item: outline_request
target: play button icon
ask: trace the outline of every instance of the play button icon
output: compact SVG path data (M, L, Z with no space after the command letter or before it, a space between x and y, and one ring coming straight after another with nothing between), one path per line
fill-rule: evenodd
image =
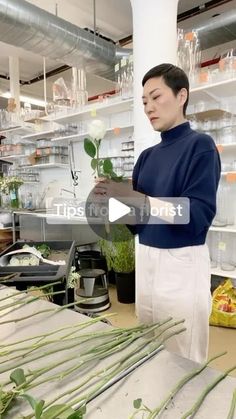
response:
M98 182L96 184L88 196L85 203L85 212L87 225L86 229L90 228L97 236L107 241L116 242L123 242L132 238L132 233L135 229L137 224L146 224L149 218L148 202L146 205L143 194L140 199L134 199L132 192L133 188L132 183L125 179L121 182L113 184L115 190L109 189L104 181Z
M108 214L109 222L113 222L116 221L131 212L131 208L118 200L114 198L110 198L108 204L108 208L109 212Z

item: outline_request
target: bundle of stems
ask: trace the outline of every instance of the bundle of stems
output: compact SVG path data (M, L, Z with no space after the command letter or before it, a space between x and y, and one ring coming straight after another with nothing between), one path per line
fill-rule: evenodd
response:
M119 362L117 367L110 373L106 373L95 387L87 393L82 395L78 397L74 396L70 401L66 403L66 406L77 409L87 404L104 391L113 385L114 381L117 382L116 377L120 375L121 378L125 377L127 371L141 360L149 355L158 349L160 350L164 349L164 342L171 337L185 331L185 328L182 328L175 331L171 332L161 339L156 342L152 340L155 338L150 339L150 344L148 348L140 352L140 349L146 348L146 344L138 348L138 350L123 357L123 359ZM51 415L51 419L56 419L58 414L63 413L66 409L66 407L62 407L55 416ZM66 395L69 395L68 391Z
M128 329L112 330L101 332L97 332L90 334L80 335L78 341L71 345L61 348L54 349L45 353L36 355L33 360L37 360L51 354L75 347L78 349L78 346L93 339L102 338L102 339L106 338L106 344L108 339L109 339L108 343L110 347L110 354L113 347L113 352L117 351L122 347L121 343L123 342L123 347L130 345L131 340L138 339L146 328L145 325ZM68 361L77 360L76 367L72 367L64 372L59 373L41 381L43 383L57 379L61 379L80 367L82 367L86 362L93 361L105 354L106 357L109 354L108 349L104 347L104 343L103 343L96 347L97 357L96 357L91 348L81 354L77 349L76 354L70 355L53 363L50 363L42 368L36 370L32 370L27 374L25 374L26 377L33 376L28 382L24 383L30 388L34 387L42 383L40 382L30 386L28 385L37 378L63 364L63 367ZM8 370L12 370L12 366L7 365ZM24 363L28 362L28 358L24 358ZM80 338L84 336L88 337L84 340ZM13 366L13 368L21 365L18 364ZM9 380L4 386L10 384Z
M68 369L64 373L61 372L55 375L42 380L28 387L30 389L46 382L51 381L58 379L62 380L63 379L92 361L101 360L125 349L129 346L136 340L145 337L145 335L159 328L164 322L161 325L157 324L149 327L142 330L133 332L126 336L120 335L121 336L116 336L114 340L107 343L102 343L95 348L97 349L92 349L90 348L81 354L76 365ZM46 372L50 371L60 365L57 361L54 365L50 364L44 369L38 370L37 374L41 375ZM63 364L72 359L72 358L70 357L63 360ZM31 382L38 377L34 376ZM34 374L36 373L34 370Z
M99 337L102 338L106 337L110 338L111 335L115 335L115 342L116 346L118 341L116 335L122 334L121 335L125 334L124 340L127 340L129 337L129 333L124 329L119 332L115 330L111 330L107 333L103 332L93 332L89 334L85 335L85 340L81 339L82 335L78 336L77 338L69 339L65 340L66 344L61 347L60 346L61 339L54 341L58 344L47 351L36 353L35 355L28 357L21 355L21 359L20 359L12 364L12 363L7 362L7 364L0 368L0 374L9 371L14 368L17 368L27 363L29 363L51 355L55 355L55 353L73 349L71 348L76 348L78 353L78 345ZM139 329L142 330L143 326L140 326ZM75 341L72 344L71 340ZM133 329L136 331L137 328ZM131 331L132 333L132 328Z
M198 368L191 371L191 372L187 374L174 386L170 392L166 397L159 405L159 406L152 410L150 409L146 406L142 406L131 415L129 419L133 419L139 412L143 412L147 413L147 419L155 419L163 410L167 408L168 405L173 399L180 390L191 380L202 372L211 362L220 357L226 354L228 352L222 352L209 359L208 361Z
M30 319L34 316L36 316L40 314L50 313L55 314L66 309L74 306L78 304L84 303L88 301L88 299L84 299L79 301L77 301L55 308L41 310L30 314L26 316L14 318L14 319L7 320L0 322L0 326L4 324L14 323L18 323L24 320Z
M231 404L227 418L228 419L234 419L235 415L236 401L236 388L233 393Z
M190 410L185 413L181 418L182 419L186 419L195 415L201 406L206 397L211 390L214 389L217 384L225 378L226 378L228 374L236 369L236 365L228 369L213 380L202 392Z
M9 354L16 353L24 351L30 351L22 353L24 357L29 354L46 346L48 346L54 343L71 341L72 342L79 338L82 343L81 338L85 339L84 342L88 341L91 337L91 333L87 333L77 336L71 337L74 335L80 333L82 328L78 324L75 330L71 331L65 335L60 336L60 339L43 340L46 338L44 337L39 337L37 341L31 345L24 346L20 346L14 349L6 350L0 352L0 357L8 356L7 361L11 361L21 357L22 354L9 358ZM104 337L108 334L105 332L96 332L92 335L95 337ZM104 319L104 316L99 318L87 325L87 327L95 323ZM112 334L117 335L121 332L118 330L114 330ZM106 316L106 318L114 316L114 312ZM0 364L5 363L4 359Z
M147 414L146 419L154 419L158 417L173 399L176 395L183 387L186 384L196 376L200 374L211 362L220 357L226 354L228 352L222 352L209 359L209 360L200 367L191 371L191 372L187 374L175 385L171 391L166 397L159 405L158 407L152 410L142 403L141 398L140 401L141 406L128 418L130 419L134 419L136 415L142 412ZM210 391L221 381L228 376L228 374L236 369L236 366L233 366L221 374L206 387L202 392L199 397L190 410L183 415L181 419L193 418L200 408L203 402ZM234 419L235 410L236 406L236 390L234 390L230 407L227 419Z
M81 326L63 336L63 340L60 336L59 340L67 344L60 348L54 347L53 349L42 353L36 353L33 357L28 355L33 350L37 351L46 345L57 343L58 339L49 339L44 342L40 341L48 337L48 333L30 338L29 341L38 339L40 342L33 343L33 348L23 347L27 352L23 355L24 359L19 360L13 364L11 362L1 368L0 373L6 372L25 364L53 354L56 352L67 350L89 341L92 343L90 347L79 354L67 356L67 358L61 359L38 370L32 371L27 375L28 379L23 383L12 390L4 393L2 403L5 407L4 411L18 394L29 389L53 380L58 379L62 380L69 375L80 368L95 360L101 360L130 346L134 341L144 337L148 333L149 333L171 321L171 317L161 324L149 326L141 325L137 327L128 329L114 329L106 331L88 333L81 336L81 334L77 337L71 338L72 334L76 333L82 328L102 319L92 319ZM156 336L145 340L134 349L126 357L129 361L138 350L138 352L149 343L155 340L170 328L176 326L179 322L170 324L166 327ZM74 366L61 372L49 377L41 378L45 373L50 371L62 364L64 366L69 361L77 358L79 357L79 362ZM117 376L117 371L104 378L105 372L110 368L103 370L103 379L100 378L99 388L96 385L96 391L101 388L105 384L113 377ZM79 389L84 387L92 378L99 378L92 373L92 377L86 378L84 383L80 383L75 390L71 390L66 394L69 396ZM94 346L93 339L102 339L101 345ZM15 344L22 343L22 341L11 342L10 347ZM81 396L83 402L89 399L87 396ZM44 405L48 408L53 402ZM54 332L64 330L64 327ZM56 399L66 396L64 394ZM162 344L158 343L158 347ZM4 347L6 349L9 345Z
M155 351L159 348L160 350L164 348L163 343L172 336L182 332L185 330L184 328L178 329L166 334L168 329L174 328L184 321L173 322L165 327L162 327L164 324L170 322L171 318L167 320L158 325L152 326L142 334L147 334L156 329L160 328L160 331L152 337L146 339L142 339L138 344L118 360L107 367L106 368L96 372L85 378L83 382L69 389L49 402L46 402L44 409L52 406L55 402L60 400L65 397L70 400L66 406L78 408L87 403L107 388L112 385L112 380L120 374L124 376L126 371L131 367L154 351ZM89 383L89 392L78 397L77 392ZM97 349L92 352L93 357L99 355L103 358L111 354L111 350L106 353L100 353L96 354ZM64 407L56 413L58 415L62 413L67 409ZM79 369L81 365L79 365L73 370ZM33 415L31 415L26 417L29 419L33 417ZM122 348L116 348L119 352ZM42 384L46 381L44 380L39 383ZM95 383L91 383L95 378Z
M73 325L69 324L52 331L40 335L36 335L23 339L0 345L0 348L8 348L13 346L14 347L22 343L28 342L34 340L44 339L48 337L58 333L64 330L73 329L77 329L77 328L81 330L87 327L88 327L94 323L101 321L106 318L112 316L116 315L116 313L112 313L105 315L101 315L96 318L92 319L90 319L87 321L81 323L77 323ZM13 349L13 353L14 351L16 349ZM115 330L119 330L121 329L117 329Z
M22 370L24 380L9 390L5 389L12 382L12 378L1 386L0 399L0 415L6 412L18 397L30 390L48 383L60 380L63 387L69 384L68 377L82 369L93 368L95 362L99 362L115 354L125 351L123 355L106 367L85 376L77 384L60 394L52 400L46 401L43 407L44 414L56 403L61 402L65 403L52 419L65 412L67 408L78 408L84 406L135 368L146 358L164 348L164 342L172 336L182 332L186 330L181 326L184 320L176 322L169 318L160 323L148 326L142 325L131 328L122 328L81 333L82 330L110 315L106 315L78 324L62 327L50 332L15 341L1 346L0 355L2 359L0 370L0 374L19 370L19 367L24 367L33 362L43 359L43 367L32 370L26 372ZM0 333L2 324L23 321L39 314L55 314L78 303L74 302L63 306L36 311L27 316L8 319L0 322ZM21 297L11 304L3 304L0 308L0 312L13 308L12 312L36 301L41 297L29 297L24 295L21 299L22 292L15 292L14 297ZM57 353L61 353L60 359L48 362L47 357L53 356ZM13 297L10 295L0 300L0 305L8 299ZM47 295L54 295L65 291L47 292ZM38 288L45 289L46 285ZM60 371L53 371L60 367ZM33 413L28 418L34 417ZM66 354L66 350L71 352Z
M18 306L12 310L8 311L5 313L0 315L0 319L1 318L10 314L27 305L37 301L38 300L42 298L42 296L37 296L30 298L27 296L23 296L22 298L12 303L2 306L0 306L0 311L3 311L13 307ZM44 293L44 297L49 297L57 295L63 294L66 292L63 290L61 291L59 291Z
M38 291L46 289L49 287L49 284L47 284L42 286L36 287L32 287L29 289L28 289L21 291L14 292L11 288L10 293L10 294L2 298L0 298L0 306L2 302L8 299L10 299L15 298L15 297L20 295L24 297L25 297L25 293L26 294L29 292ZM53 286L61 284L61 281L55 281L57 282L50 283L50 287Z

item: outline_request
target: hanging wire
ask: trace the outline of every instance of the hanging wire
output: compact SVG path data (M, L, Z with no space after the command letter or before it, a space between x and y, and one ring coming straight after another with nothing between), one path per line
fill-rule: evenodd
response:
M94 25L94 44L96 41L96 0L93 0L93 9Z
M45 114L48 115L47 108L47 94L46 77L46 59L47 58L43 57L43 65L44 81L44 100L45 106L44 104L45 110Z

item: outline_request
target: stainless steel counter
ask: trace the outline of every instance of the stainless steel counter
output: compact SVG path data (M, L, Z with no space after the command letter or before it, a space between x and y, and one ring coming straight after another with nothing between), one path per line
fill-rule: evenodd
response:
M9 212L12 218L13 238L13 244L16 240L16 217L19 218L20 232L20 239L37 241L60 240L74 240L77 245L83 245L95 243L100 239L91 228L87 221L86 217L80 217L76 216L72 217L68 220L67 216L53 214L44 210L35 210L35 211L20 209L7 209L3 212Z
M152 359L148 361L137 369L130 375L116 384L104 393L88 404L85 419L127 419L134 410L132 401L140 397L148 407L155 408L177 382L180 378L198 366L194 362L187 360L163 350ZM17 324L13 323L9 326L0 325L0 340L1 344L54 330L65 325L70 325L88 320L88 318L70 310L66 310L55 315L42 314ZM214 377L221 373L208 367L206 370L187 384L174 399L167 410L162 414L161 419L180 419L182 414L190 408L199 394ZM236 378L227 377L208 395L195 419L226 419L229 408L233 391L236 387ZM58 381L53 383L47 383L28 392L38 398L48 400L83 379L89 369L76 372L62 384ZM29 314L53 306L50 302L40 300L25 307L7 316L15 317ZM19 419L22 414L29 414L28 403L22 402L9 412L5 419ZM122 355L117 354L97 364L91 365L93 372L113 362ZM91 331L104 330L110 327L100 321L84 331ZM46 360L40 360L29 363L25 369L45 366ZM49 361L62 360L62 355L59 351L49 357ZM9 376L10 372L0 374L0 383L6 380ZM0 299L11 291L3 287L0 291ZM80 348L70 349L69 353L80 353Z

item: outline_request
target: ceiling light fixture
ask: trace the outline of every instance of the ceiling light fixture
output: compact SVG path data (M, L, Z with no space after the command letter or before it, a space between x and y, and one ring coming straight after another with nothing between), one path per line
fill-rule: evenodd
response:
M45 107L45 102L42 100L35 98L22 95L20 95L20 102L26 102L36 106L43 107ZM10 92L5 92L7 93L2 93L1 96L8 99L12 97L11 96Z

